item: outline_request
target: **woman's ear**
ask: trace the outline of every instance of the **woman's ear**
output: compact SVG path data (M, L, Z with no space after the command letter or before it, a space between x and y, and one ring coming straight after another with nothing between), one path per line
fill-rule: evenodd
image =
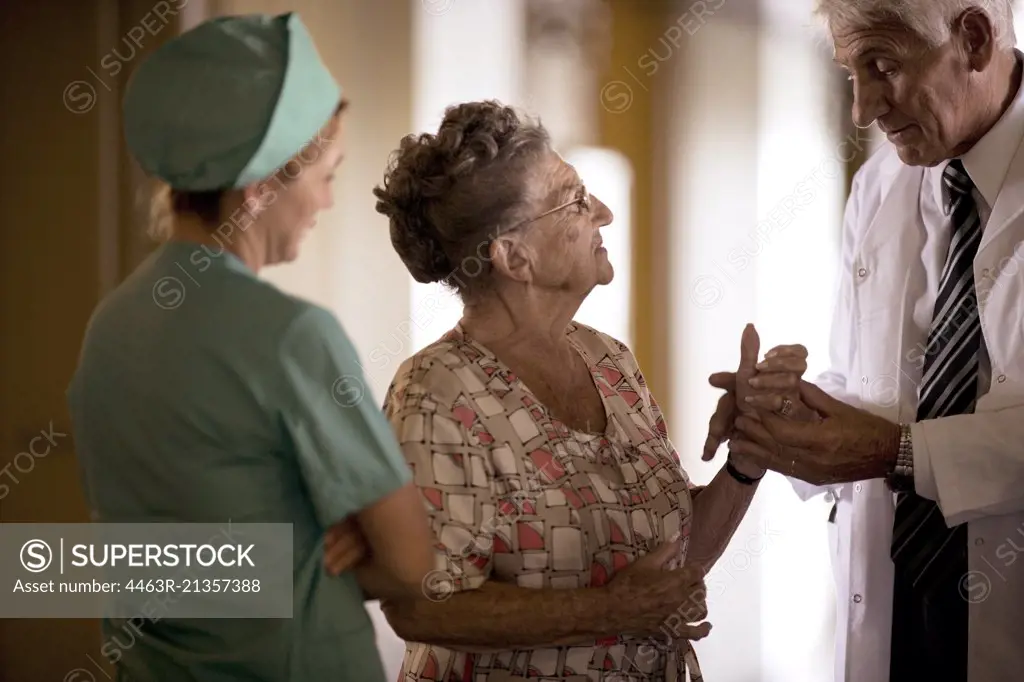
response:
M536 256L535 250L528 243L514 235L506 236L500 236L492 241L490 251L492 266L496 272L512 280L522 282L532 281L533 267Z

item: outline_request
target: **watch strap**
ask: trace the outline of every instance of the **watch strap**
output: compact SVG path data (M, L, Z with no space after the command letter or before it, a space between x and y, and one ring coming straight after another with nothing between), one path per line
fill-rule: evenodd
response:
M905 492L913 491L914 487L913 449L911 428L909 424L900 424L900 437L895 468L886 479L892 491Z

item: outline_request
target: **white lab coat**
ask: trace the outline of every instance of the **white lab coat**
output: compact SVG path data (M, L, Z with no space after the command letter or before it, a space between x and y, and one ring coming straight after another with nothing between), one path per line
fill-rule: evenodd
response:
M1024 679L1024 147L1015 153L986 225L974 265L984 339L991 365L990 389L978 401L975 413L924 422L913 427L916 479L926 472L929 481L916 480L918 492L937 501L948 524L968 523L969 571L962 582L962 593L969 602L969 682L1008 682ZM844 220L841 279L831 335L830 369L815 382L832 396L896 422L914 422L918 390L908 363L921 363L908 297L922 288L925 274L920 257L924 239L918 204L925 169L903 165L887 143L869 159L856 176ZM836 682L888 682L891 627L893 569L890 553L895 498L882 480L873 480L824 489L793 480L794 489L805 499L825 491L837 498L837 515L830 530L837 597Z

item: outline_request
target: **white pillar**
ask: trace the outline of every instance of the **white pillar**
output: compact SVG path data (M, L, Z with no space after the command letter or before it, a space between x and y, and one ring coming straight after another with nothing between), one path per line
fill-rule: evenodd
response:
M758 28L721 12L686 37L679 52L661 64L658 75L671 78L672 105L668 165L669 208L671 219L670 328L673 404L669 425L687 472L696 483L706 483L723 464L724 448L718 459L707 465L699 457L719 392L707 385L707 377L715 371L736 369L740 333L745 323L755 320L756 307L754 270L726 274L727 253L757 223L758 85ZM759 493L722 558L707 576L709 619L715 628L707 639L694 644L706 679L729 681L766 680L761 662L763 634L759 615L762 609L761 567L765 541L772 538L766 531L763 498ZM669 53L663 45L657 46L660 55Z
M848 139L838 139L835 116L849 116L849 112L836 111L833 95L834 75L831 52L812 35L809 3L795 3L804 7L803 22L795 16L766 26L761 36L760 65L758 192L758 225L733 247L733 268L746 261L756 277L756 319L764 350L778 344L802 343L809 349L807 379L812 379L828 367L830 322L837 274L847 163L869 145L867 131L857 131ZM835 622L834 585L829 557L828 518L830 506L821 498L801 503L784 477L772 474L759 491L767 520L776 531L774 551L765 553L762 563L762 658L767 681L818 682L832 678Z

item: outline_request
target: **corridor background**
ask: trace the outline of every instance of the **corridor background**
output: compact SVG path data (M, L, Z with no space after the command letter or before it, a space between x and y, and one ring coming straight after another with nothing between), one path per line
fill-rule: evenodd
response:
M210 16L227 13L300 11L350 101L348 151L336 182L337 207L321 218L297 262L267 270L266 279L335 311L363 357L370 395L378 404L399 363L451 327L461 314L457 299L440 288L413 283L395 254L369 191L380 181L389 154L407 132L434 130L447 104L494 97L542 117L559 149L617 216L603 232L617 278L591 295L578 317L631 345L668 417L670 435L696 483L708 482L723 462L702 463L699 454L718 393L705 382L710 372L736 367L740 332L747 321L757 324L764 349L779 343L804 343L810 350L809 376L825 368L842 211L852 173L878 143L876 131L851 126L849 85L832 61L827 41L811 17L812 0L5 0L0 5L0 165L0 465L7 487L0 497L0 522L87 522L64 397L86 323L95 306L154 246L145 236L146 183L125 152L120 132L120 95L136 63L164 40ZM769 474L732 543L708 578L711 636L695 645L707 680L719 682L826 682L831 679L835 605L828 556L828 500L799 501L783 478ZM0 620L0 682L87 682L111 679L96 620ZM373 604L372 609L390 678L396 680L404 648ZM64 435L46 456L13 461L34 435L50 426Z

